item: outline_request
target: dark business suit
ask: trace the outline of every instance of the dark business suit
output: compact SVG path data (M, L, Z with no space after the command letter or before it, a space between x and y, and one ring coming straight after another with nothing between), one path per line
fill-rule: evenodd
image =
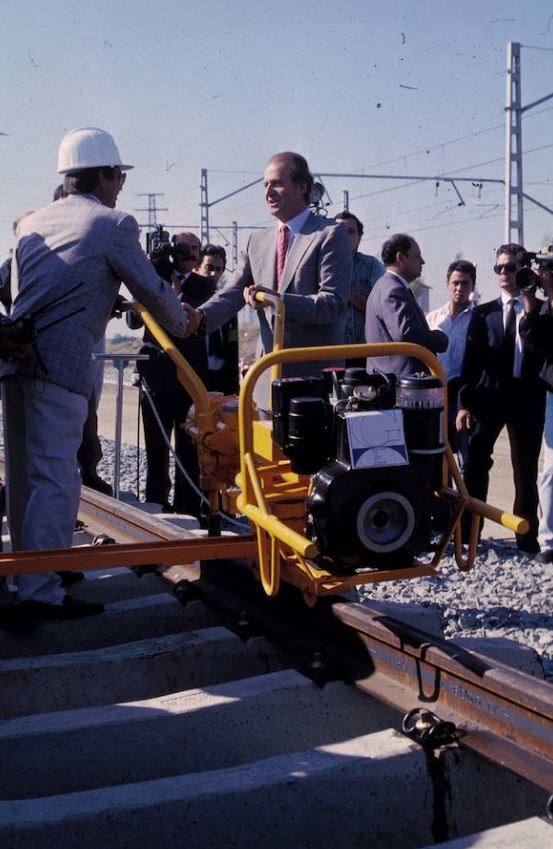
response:
M412 291L393 272L387 271L375 284L369 295L366 307L365 336L367 343L403 342L421 345L436 354L447 350L448 337L441 330L430 330L423 312L418 304ZM403 356L386 356L367 359L367 371L375 368L400 375L426 370L420 360Z
M219 328L211 333L208 338L208 353L210 360L210 365L208 379L208 387L210 391L219 391L226 395L238 394L239 388L239 352L238 329L238 317L234 316ZM221 360L222 364L217 368L211 366L211 358Z
M196 448L183 428L192 400L178 380L175 366L146 328L141 353L148 353L152 359L139 369L151 393L165 432L170 439L174 429L176 455L197 486L199 479L199 472ZM169 469L169 451L147 398L143 397L141 403L147 459L146 501L168 505L171 484ZM168 334L178 349L202 380L207 382L207 351L205 338L194 334L185 339L174 337ZM214 293L214 284L210 279L191 272L182 285L180 298L195 307L199 306ZM174 509L179 513L199 515L200 501L177 468L175 474ZM155 265L161 276L167 276L165 268Z
M522 356L520 378L514 378L511 362L505 351L505 337L502 300L498 298L475 308L469 327L461 377L459 407L469 410L474 420L464 472L465 482L470 495L486 501L494 445L503 427L507 427L511 451L515 489L514 512L528 519L530 526L528 534L516 537L520 550L533 551L537 549L537 517L538 497L537 484L538 462L544 422L545 386L539 378L539 363L535 355L526 348L522 337ZM469 521L468 517L463 528L466 537Z

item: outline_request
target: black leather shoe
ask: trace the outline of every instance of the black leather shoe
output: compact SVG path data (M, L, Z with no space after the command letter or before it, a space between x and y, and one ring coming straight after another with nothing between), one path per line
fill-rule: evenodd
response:
M533 539L529 539L517 543L517 547L519 552L527 554L534 555L538 554L540 550L537 540Z
M59 576L61 583L62 587L68 587L78 583L84 580L85 576L83 572L77 571L64 571L55 573Z
M110 484L97 475L84 475L82 478L82 483L86 486L108 496L113 496L113 490Z
M13 604L15 605L3 606L0 607L0 629L16 635L22 636L34 632L37 626L37 621L30 613L21 609L21 605Z
M66 595L61 605L56 605L38 601L30 600L22 602L19 606L26 614L29 614L37 619L48 620L71 620L99 614L104 612L104 604L89 602Z
M553 563L553 549L546 549L537 554L536 559L540 563L548 565Z

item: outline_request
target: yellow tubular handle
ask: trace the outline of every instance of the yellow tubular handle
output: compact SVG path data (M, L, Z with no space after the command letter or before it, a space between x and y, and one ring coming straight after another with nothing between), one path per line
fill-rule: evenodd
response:
M285 307L283 302L277 294L266 292L256 292L254 298L257 301L262 304L269 304L272 308L274 312L273 343L273 352L277 352L283 349L284 340ZM271 382L279 378L281 374L281 365L277 363L271 367Z
M194 370L182 355L169 337L140 302L132 301L128 306L139 315L147 328L158 343L176 366L178 379L193 400L197 413L201 416L210 416L210 409L208 392L204 384Z
M501 510L491 505L469 496L466 498L466 507L474 513L478 514L509 529L519 535L527 533L529 529L529 524L527 520L516 515Z
M472 513L490 520L520 535L527 533L529 529L529 524L527 520L514 514L503 511L493 506L475 498L467 494L456 492L449 487L442 487L440 491L440 495L447 500L457 503L462 500L465 509L469 509Z

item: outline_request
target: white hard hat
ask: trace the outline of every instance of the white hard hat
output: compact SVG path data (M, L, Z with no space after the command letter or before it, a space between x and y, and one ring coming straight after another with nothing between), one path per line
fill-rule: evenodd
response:
M67 133L60 143L58 154L58 173L63 174L75 172L90 168L117 166L122 170L129 170L135 166L123 164L120 155L118 148L113 138L109 133L98 128L87 127L74 130Z

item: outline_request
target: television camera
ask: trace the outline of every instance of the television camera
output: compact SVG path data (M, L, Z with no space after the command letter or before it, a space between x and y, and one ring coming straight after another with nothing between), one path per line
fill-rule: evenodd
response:
M178 258L185 260L195 259L196 258L191 251L190 245L186 243L178 242L176 236L170 237L169 233L163 229L163 225L159 225L151 232L147 233L146 242L147 252L152 262L165 259L166 260Z
M548 271L553 272L553 245L549 245L547 249L541 252L524 252L520 259L522 266L516 274L516 282L519 289L524 292L529 292L538 288L542 288L539 273L532 269L532 264L537 265L538 271Z

